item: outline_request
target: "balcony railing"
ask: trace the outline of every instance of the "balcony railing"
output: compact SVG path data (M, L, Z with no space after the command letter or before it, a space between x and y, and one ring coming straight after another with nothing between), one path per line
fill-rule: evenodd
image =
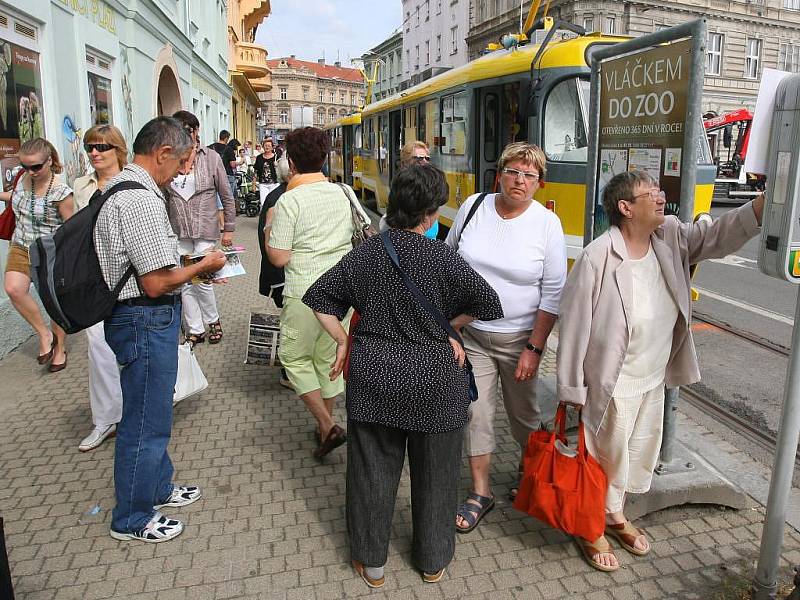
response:
M236 69L244 74L250 79L257 79L269 76L269 70L267 66L267 50L263 47L257 44L244 42L238 42L236 45L237 60Z

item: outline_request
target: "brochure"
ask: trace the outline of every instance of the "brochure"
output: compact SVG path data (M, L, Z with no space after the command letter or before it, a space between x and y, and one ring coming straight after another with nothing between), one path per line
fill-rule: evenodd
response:
M240 255L245 252L245 248L240 246L233 246L231 247L224 247L220 249L226 256L227 261L223 268L216 272L207 276L195 276L190 283L208 283L209 281L229 278L246 274ZM199 254L185 255L183 258L185 266L198 262L206 255L201 253Z

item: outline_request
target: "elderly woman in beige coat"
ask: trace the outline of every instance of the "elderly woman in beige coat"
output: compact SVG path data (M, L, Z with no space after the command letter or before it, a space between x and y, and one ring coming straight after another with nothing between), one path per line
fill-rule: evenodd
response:
M589 564L602 571L614 571L620 567L606 536L615 537L623 548L637 556L646 555L651 548L643 530L633 527L623 514L625 492L643 493L649 490L661 443L665 385L671 387L690 384L701 379L691 333L690 266L708 258L722 257L736 250L759 231L764 201L763 195L737 209L731 210L714 222L681 223L675 216L664 216L665 197L648 173L633 171L614 176L603 192L603 205L612 227L587 246L575 263L563 291L560 314L560 336L557 371L559 401L581 406L588 451L598 460L608 477L605 535L592 542L577 540Z

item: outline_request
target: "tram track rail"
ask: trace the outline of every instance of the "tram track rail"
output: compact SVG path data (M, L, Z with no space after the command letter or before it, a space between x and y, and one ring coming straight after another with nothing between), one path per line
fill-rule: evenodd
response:
M688 386L682 386L680 390L680 397L689 404L739 434L746 439L768 451L773 457L777 449L777 438L771 432L755 426L747 420L732 412L726 407L718 403ZM795 468L800 470L800 449L795 453Z
M680 390L680 397L690 405L736 432L744 438L769 452L773 457L777 449L777 437L771 430L755 425L746 418L732 411L729 406L720 403L690 386L682 386ZM789 357L790 349L752 333L735 328L728 323L701 312L693 311L693 319L713 326L734 336L768 350L785 358ZM795 467L800 470L800 449L795 453Z
M771 341L752 333L735 328L726 322L701 312L693 311L692 316L693 320L702 322L711 325L732 335L750 342L775 353L788 358L791 349Z

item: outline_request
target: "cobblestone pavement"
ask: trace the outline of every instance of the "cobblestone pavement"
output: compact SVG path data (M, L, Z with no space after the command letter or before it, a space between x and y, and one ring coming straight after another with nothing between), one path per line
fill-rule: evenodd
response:
M51 376L34 364L35 346L29 342L0 362L0 420L3 424L0 451L0 513L4 516L16 597L29 600L52 599L136 598L162 600L239 598L318 599L370 595L388 598L585 598L593 600L653 598L713 598L713 592L742 573L749 574L758 551L763 507L734 511L708 506L665 510L640 521L654 541L651 555L638 559L618 550L623 568L610 576L590 569L569 537L515 511L503 499L476 531L458 538L455 558L441 584L424 584L410 563L410 487L406 476L401 483L387 569L387 585L380 591L369 590L350 568L344 521L344 451L338 450L321 465L311 457L313 422L299 399L278 384L277 371L243 364L248 314L264 306L257 290L258 257L254 219L241 219L238 241L250 249L245 261L249 274L218 288L225 336L220 346L199 345L197 355L211 383L206 391L177 405L171 449L177 481L203 486L204 499L182 510L166 513L185 519L186 530L176 541L155 545L115 541L107 535L113 499L113 440L90 453L78 453L77 443L91 429L87 392L86 342L82 334L69 339L69 368ZM515 473L517 454L506 422L502 422L493 479L497 496L502 499ZM783 566L800 563L800 535L787 528ZM543 371L552 373L555 358L546 356ZM467 488L467 468L462 469L463 487Z

